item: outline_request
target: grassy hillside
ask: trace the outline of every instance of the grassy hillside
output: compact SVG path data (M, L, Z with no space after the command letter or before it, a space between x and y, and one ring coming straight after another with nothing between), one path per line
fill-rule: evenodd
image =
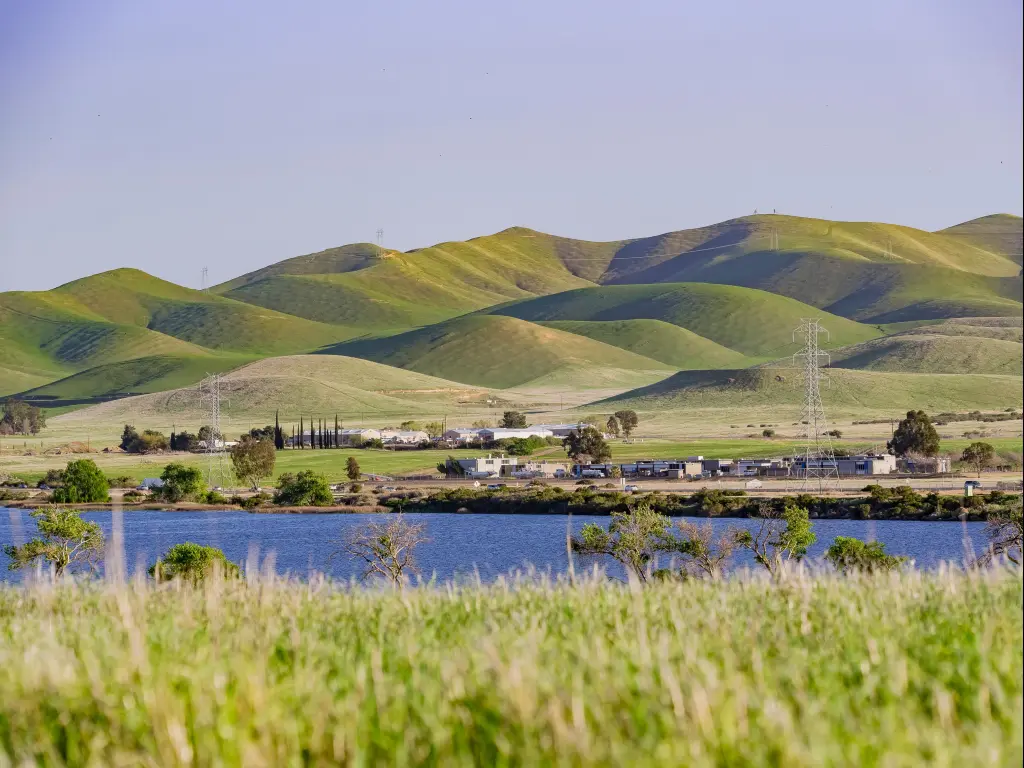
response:
M605 343L510 317L475 315L459 318L385 339L342 343L332 348L332 352L363 358L444 378L495 388L522 387L542 379L547 385L558 382L577 388L593 388L598 378L607 382L609 369L617 372L611 377L618 382L625 375L653 380L667 375L670 369L664 364Z
M139 394L165 391L194 384L209 374L232 369L251 361L250 357L228 354L198 354L194 355L154 355L100 365L22 393L21 397L40 405L46 404L55 406L96 402Z
M837 350L831 355L833 367L880 371L928 373L968 372L982 374L999 374L1021 376L1024 363L1022 352L1024 348L1019 342L971 336L957 336L912 332L873 340Z
M628 350L678 369L706 369L743 367L747 359L741 354L679 326L659 320L640 319L613 321L551 321L540 324L586 337Z
M512 299L551 293L588 284L578 273L590 274L586 269L571 270L572 259L589 252L584 246L568 247L562 239L514 227L496 234L463 242L448 242L404 253L386 251L370 256L358 245L360 257L339 259L334 250L289 260L214 288L223 295L319 321L376 329L427 324ZM609 248L604 244L592 244L596 251Z
M876 323L967 315L1021 315L1020 265L999 249L968 238L884 224L836 222L775 215L745 217L714 226L635 241L611 262L602 283L711 282L755 287L785 295L847 317Z
M820 317L832 335L831 346L839 346L862 341L882 335L877 329L820 311L789 298L762 291L732 286L695 283L656 285L618 285L586 288L496 307L488 312L535 321L610 321L640 319L659 320L679 326L725 347L751 357L771 358L791 354L795 348L792 342L792 332L804 317Z
M992 252L1002 254L1019 265L1022 264L1022 247L1024 247L1024 228L1021 217L1010 214L994 214L971 220L939 231L941 235L962 238L964 242Z
M829 378L831 383L820 390L826 408L838 408L848 412L880 410L892 412L913 408L933 411L973 409L977 408L999 410L1009 407L1019 408L1023 399L1021 377L971 374L899 373L840 369L832 369ZM621 394L604 402L609 405L628 407L647 412L700 407L798 407L803 398L803 382L799 371L780 367L762 367L733 371L683 371L654 384Z
M325 355L300 355L263 359L237 368L221 378L222 416L227 421L247 420L260 425L273 421L275 411L279 411L282 422L298 422L300 417L332 418L337 413L343 420L394 418L454 411L459 403L476 403L486 399L488 391L356 358ZM73 431L91 425L122 424L127 421L164 426L173 422L196 430L206 417L193 388L166 391L104 403L64 415L52 420L55 428Z

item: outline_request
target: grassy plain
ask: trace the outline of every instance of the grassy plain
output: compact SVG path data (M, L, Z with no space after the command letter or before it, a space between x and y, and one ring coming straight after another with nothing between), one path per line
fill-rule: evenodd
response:
M723 582L662 583L638 591L598 578L571 585L544 581L407 590L404 594L265 579L166 589L140 583L0 587L0 753L9 765L339 765L767 766L1020 765L1024 628L1021 570L967 574L951 571L856 578L795 574L776 582L742 577Z

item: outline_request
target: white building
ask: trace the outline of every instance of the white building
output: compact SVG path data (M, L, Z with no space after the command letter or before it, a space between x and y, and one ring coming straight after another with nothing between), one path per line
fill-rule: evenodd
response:
M581 422L572 424L541 424L532 426L535 429L546 429L550 431L553 436L563 438L576 431L592 425Z
M456 460L467 477L478 479L497 477L504 475L509 475L513 473L518 464L518 459L514 457L507 457L503 454L497 457L490 455L483 457Z
M503 428L489 428L480 430L480 436L483 441L491 442L504 439L538 437L544 438L553 436L552 430L538 427L528 427L526 428L511 429Z

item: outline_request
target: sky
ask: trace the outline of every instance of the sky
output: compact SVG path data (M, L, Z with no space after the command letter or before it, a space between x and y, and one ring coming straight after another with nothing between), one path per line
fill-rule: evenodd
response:
M521 226L589 240L622 239L709 224L758 210L844 220L877 220L934 230L989 213L1023 213L1022 137L1022 4L1017 0L808 0L680 2L676 0L518 0L514 2L280 0L103 0L0 0L0 290L42 290L102 270L128 266L196 288L205 265L212 285L282 259L352 242L374 241L380 227L387 248L405 250Z

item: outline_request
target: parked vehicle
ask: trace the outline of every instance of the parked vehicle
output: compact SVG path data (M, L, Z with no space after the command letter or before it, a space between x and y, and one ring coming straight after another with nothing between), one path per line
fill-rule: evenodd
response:
M494 483L492 484L488 484L487 487L488 490L498 490L503 489L507 487L507 485L503 483Z
M631 484L624 486L624 492L634 493L642 491L640 485Z

